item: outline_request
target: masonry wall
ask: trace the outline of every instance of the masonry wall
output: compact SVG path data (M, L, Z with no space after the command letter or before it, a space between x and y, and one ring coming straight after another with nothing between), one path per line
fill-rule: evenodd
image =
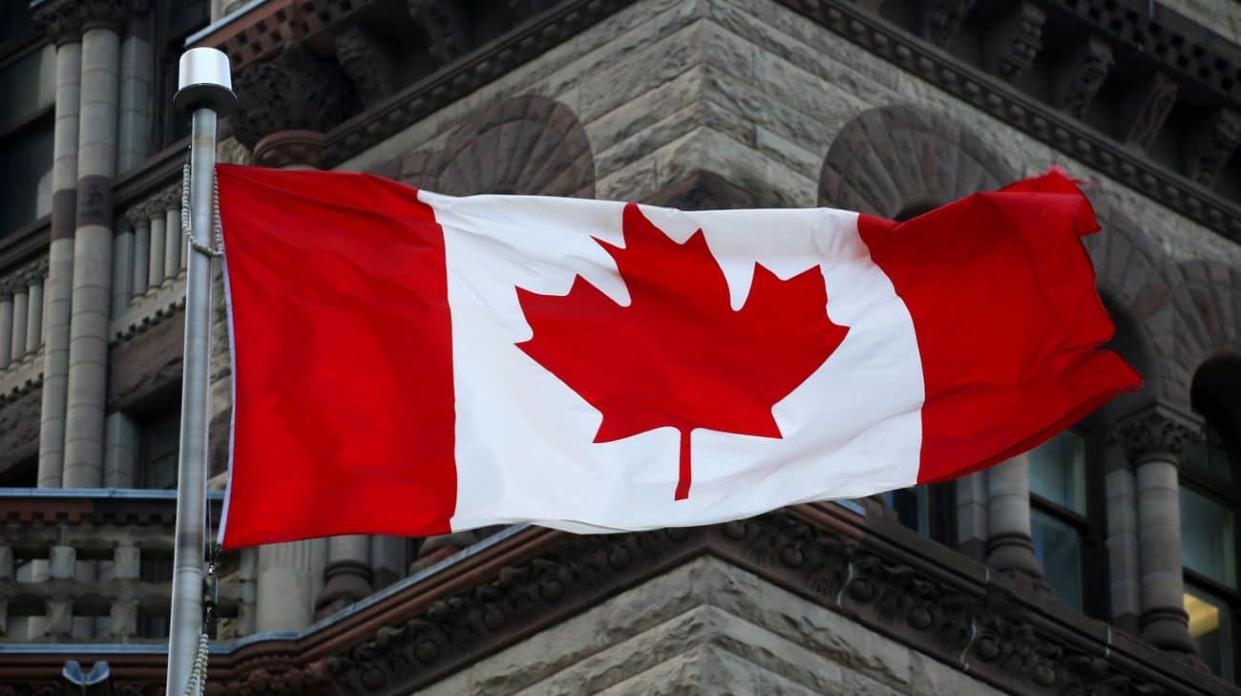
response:
M700 558L630 590L570 620L546 630L421 692L428 696L601 693L610 695L713 694L842 694L879 696L949 694L987 695L1002 693L958 671L960 667L942 664L716 558Z
M1101 210L1122 209L1138 224L1138 230L1179 260L1201 258L1241 263L1241 247L912 75L906 73L830 31L769 0L651 0L625 10L342 165L345 170L372 170L393 157L440 147L459 123L481 107L518 95L535 94L561 101L575 112L589 138L595 161L598 198L640 200L650 197L695 170L709 170L755 191L758 205L818 206L819 177L827 151L844 124L871 107L907 103L943 113L979 136L1018 175L1038 173L1054 162L1093 183L1092 198Z

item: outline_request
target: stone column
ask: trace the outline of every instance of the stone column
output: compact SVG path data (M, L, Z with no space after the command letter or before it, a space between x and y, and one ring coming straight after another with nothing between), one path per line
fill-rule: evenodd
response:
M393 536L372 536L371 541L371 567L372 585L376 591L390 585L404 577L408 566L407 555L406 551L408 543L406 538Z
M133 230L125 219L118 222L113 245L112 292L111 317L118 317L122 315L129 305L132 288L134 241Z
M7 283L0 284L0 372L9 367L12 356L11 349L14 313L14 301L11 290Z
M1023 453L992 468L987 472L988 496L988 519L987 564L1039 592L1051 594L1052 590L1048 584L1035 556L1031 535L1029 491L1029 456Z
M27 323L28 319L28 303L29 299L27 277L23 272L16 278L13 290L13 309L11 347L11 361L15 363L21 360L25 355Z
M1136 468L1137 515L1140 577L1141 630L1143 638L1157 647L1176 653L1195 655L1196 648L1188 632L1188 617L1183 607L1184 589L1181 547L1178 468L1190 446L1201 431L1198 419L1154 403L1125 419L1119 428L1128 458Z
M245 66L234 81L241 108L234 120L234 132L239 141L254 151L255 163L263 166L309 169L319 166L325 133L348 116L349 86L338 64L316 57L298 44L289 44L274 59ZM311 621L316 608L326 612L370 594L370 542L364 535L264 546L259 549L257 568L256 627L258 631L303 629Z
M70 324L68 393L65 422L64 486L69 487L93 487L101 485L103 477L103 451L109 319L111 310L112 190L116 159L120 46L119 28L125 22L128 2L87 3L82 42L81 122L78 152L78 200L74 246L73 285Z
M143 205L128 211L126 216L134 231L132 278L130 285L130 302L146 293L148 282L150 244L150 222Z
M980 562L986 560L986 545L988 538L988 489L986 472L976 472L958 480L955 487L956 499L957 533L957 547L962 553Z
M108 415L105 426L104 486L111 488L131 488L135 486L135 477L138 452L138 429L134 420L120 411Z
M149 201L145 206L146 213L149 219L150 235L150 255L148 263L148 275L147 280L148 290L152 292L161 285L166 274L164 265L166 256L165 250L166 238L165 225L166 221L163 206L158 197Z
M182 247L184 243L181 233L179 192L170 192L164 196L160 196L164 206L165 230L164 257L164 266L167 284L171 284L180 271L182 259Z
M43 331L44 285L47 266L46 262L42 262L31 269L29 276L29 309L27 317L26 338L27 336L26 353L32 355L37 352L43 340Z
M55 115L52 178L52 202L48 273L45 288L45 348L42 393L39 458L37 479L39 487L59 487L62 483L69 352L70 300L72 288L78 154L81 66L81 12L75 3L62 0L43 4L36 13L36 18L57 44Z
M1112 624L1136 634L1140 631L1139 618L1141 610L1137 511L1135 476L1126 456L1119 436L1114 435L1108 439L1103 457L1107 523L1106 534L1110 605Z
M256 614L255 627L257 632L294 631L306 628L314 619L315 599L321 589L325 558L326 541L322 539L260 546L258 558L258 575L256 587Z
M135 3L135 15L129 19L121 49L119 101L119 126L116 170L126 172L146 158L150 149L150 120L151 85L153 62L150 40L150 20L142 3Z

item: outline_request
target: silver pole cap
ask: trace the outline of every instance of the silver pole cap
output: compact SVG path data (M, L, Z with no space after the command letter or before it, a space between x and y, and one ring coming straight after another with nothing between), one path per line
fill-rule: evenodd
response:
M184 52L180 57L178 90L174 96L174 105L178 110L189 111L199 108L211 108L221 117L231 114L237 106L237 98L232 90L230 65L227 55L215 48L199 47Z

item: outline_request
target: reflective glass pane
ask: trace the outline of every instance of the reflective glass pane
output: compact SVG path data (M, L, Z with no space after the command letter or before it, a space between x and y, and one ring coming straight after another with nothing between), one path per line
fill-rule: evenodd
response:
M46 45L0 70L0 94L5 95L0 101L0 131L4 131L28 119L41 110L55 103L55 50L53 46Z
M1085 439L1077 432L1067 431L1029 452L1030 470L1030 488L1032 492L1073 511L1086 514L1085 459Z
M922 534L928 535L930 530L928 490L924 487L912 487L883 493L884 503L896 512L901 524Z
M1082 541L1079 533L1074 527L1038 510L1031 510L1031 534L1036 556L1058 598L1066 604L1080 610L1082 606Z
M1197 644L1199 656L1216 674L1230 681L1234 680L1235 670L1233 658L1233 623L1231 614L1225 602L1218 598L1187 585L1184 597L1184 609L1188 615L1189 631Z
M1182 558L1184 567L1233 588L1237 587L1234 527L1233 513L1225 506L1183 486L1180 490L1180 507L1182 534Z

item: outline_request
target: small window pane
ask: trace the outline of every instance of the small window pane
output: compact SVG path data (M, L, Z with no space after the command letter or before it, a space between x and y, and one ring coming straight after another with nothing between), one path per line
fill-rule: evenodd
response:
M899 520L902 525L925 535L930 534L929 503L928 490L924 487L912 487L887 492L883 494L885 504L896 512Z
M47 45L0 70L0 94L5 95L0 101L0 132L6 131L53 104L55 99L55 50L53 46Z
M51 171L53 155L53 120L49 115L0 142L0 204L0 237L33 222L47 213L50 206Z
M1085 455L1085 439L1076 432L1066 431L1029 453L1030 465L1030 483L1031 491L1050 501L1081 514L1086 514Z
M1069 606L1080 610L1082 606L1082 542L1080 534L1074 527L1037 510L1031 510L1031 534L1036 556L1058 598Z
M1226 603L1220 599L1209 594L1187 586L1184 596L1184 609L1188 615L1189 633L1197 644L1199 656L1218 676L1230 681L1234 680L1235 668L1233 661L1233 623L1231 614Z
M1180 505L1182 536L1182 554L1184 567L1232 588L1237 587L1233 513L1228 508L1189 489L1180 487Z
M179 447L180 413L176 411L144 421L140 426L140 436L139 481L142 488L159 489L176 488Z

